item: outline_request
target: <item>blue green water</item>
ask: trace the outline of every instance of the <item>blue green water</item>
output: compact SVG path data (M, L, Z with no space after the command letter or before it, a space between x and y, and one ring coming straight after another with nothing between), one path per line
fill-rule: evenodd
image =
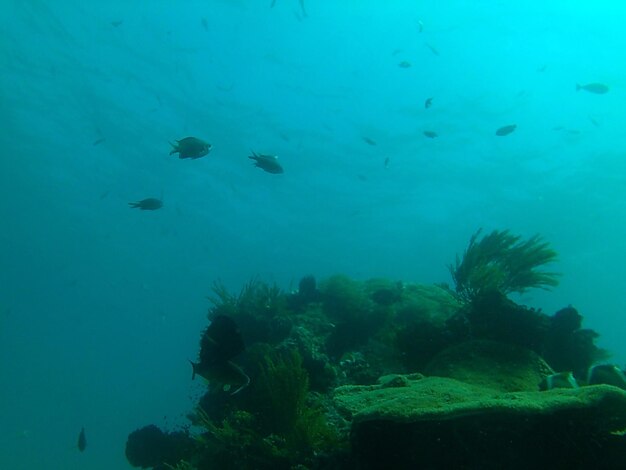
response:
M446 267L478 228L505 229L526 237L540 232L559 254L560 286L551 292L531 291L520 300L549 313L573 303L620 366L626 363L626 299L622 293L626 272L626 71L624 63L626 7L621 2L385 1L304 0L305 12L298 0L266 0L90 2L81 1L5 0L0 11L0 221L0 468L95 469L127 468L123 447L129 432L150 422L170 427L182 422L202 388L190 380L189 358L195 357L213 280L220 279L235 292L253 276L293 289L301 275L344 273L358 279L385 277L412 282L451 281ZM214 145L209 156L182 161L169 153L172 140L196 135ZM285 174L264 173L247 158L251 150L278 156ZM164 208L153 212L130 209L127 203L149 197L163 198ZM605 95L576 90L576 84L603 83L610 88ZM82 425L86 429L87 449L79 454L75 444ZM515 132L499 138L497 128L516 123Z

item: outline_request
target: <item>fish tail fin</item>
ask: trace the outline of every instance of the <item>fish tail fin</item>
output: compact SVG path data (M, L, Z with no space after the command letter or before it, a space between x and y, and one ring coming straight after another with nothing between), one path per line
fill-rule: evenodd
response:
M579 91L582 87L580 84L576 83L576 91Z
M196 372L198 364L193 362L194 361L189 360L190 363L192 367L192 378L190 379L194 380L196 375Z
M176 145L170 142L169 143L172 147L172 149L169 154L170 155L174 154L175 153L179 152L177 143Z
M132 208L139 208L140 206L140 204L136 202L129 202L128 205Z

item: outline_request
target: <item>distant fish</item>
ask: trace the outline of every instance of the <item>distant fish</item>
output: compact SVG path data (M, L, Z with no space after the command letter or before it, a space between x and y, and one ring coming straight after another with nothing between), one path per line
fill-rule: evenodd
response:
M390 158L388 157L386 157L384 161L384 167L387 168L389 167L390 162Z
M590 121L594 126L599 127L600 125L600 124L597 119L596 119L592 116L588 116L588 117Z
M440 55L438 50L435 47L428 43L425 43L425 45L434 55L438 56Z
M424 137L425 135L428 139L429 138L433 139L439 136L438 135L436 132L427 130L425 131L423 131Z
M255 161L255 166L269 173L276 174L280 174L284 172L283 168L278 162L278 157L271 155L256 154L255 152L252 152L252 156L247 157Z
M539 385L540 390L544 391L551 390L558 388L567 389L575 389L579 387L577 382L572 373L573 372L561 372L549 375L543 378Z
M420 20L417 21L418 32L421 33L423 32L424 28L423 22Z
M204 30L207 31L208 31L208 21L204 16L201 20L201 24Z
M118 27L123 24L123 20L115 20L110 23L112 26L117 28Z
M186 137L180 140L177 140L175 144L170 143L172 150L170 151L170 155L178 153L180 159L190 158L195 159L202 157L208 154L212 147L210 144L200 139L193 137Z
M537 72L541 72L539 73L545 72L547 68L547 64L544 64L542 65L537 68Z
M611 385L626 390L626 377L623 371L617 366L610 364L600 364L591 367L588 371L587 378L587 385L593 385L602 384Z
M78 437L77 446L79 451L82 452L86 449L86 444L87 446L84 427L82 427Z
M302 12L302 16L305 18L308 17L308 14L305 8L304 0L299 0L299 4Z
M147 198L136 202L132 202L128 203L131 208L137 208L141 210L148 210L152 211L160 209L164 205L160 199L152 198Z
M584 90L585 91L596 94L606 94L609 90L609 86L599 83L591 83L584 85L576 84L576 91Z
M106 138L100 138L96 140L91 144L94 146L96 146L106 141Z
M511 125L507 125L497 129L495 134L498 136L505 136L510 134L516 130L517 125L513 124Z
M432 106L433 99L432 97L425 99L424 106L426 110Z
M363 141L369 145L374 146L378 145L377 144L375 141L367 137L362 137Z
M411 67L411 63L407 61L400 61L402 62L398 63L398 67L403 68L409 68Z

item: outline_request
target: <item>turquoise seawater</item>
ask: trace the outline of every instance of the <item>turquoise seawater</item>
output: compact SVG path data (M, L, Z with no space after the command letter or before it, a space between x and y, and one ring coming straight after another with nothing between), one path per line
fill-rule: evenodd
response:
M626 364L626 131L626 5L616 1L480 1L263 0L145 1L3 0L0 15L0 463L1 469L128 469L123 448L129 432L150 422L171 427L182 423L203 387L191 379L187 360L196 356L212 283L218 279L235 292L253 275L291 290L303 274L325 277L340 272L360 280L376 276L421 283L450 282L448 267L476 230L508 229L527 238L539 232L560 255L554 270L563 273L560 285L550 292L531 291L516 300L551 313L571 303L585 318L585 326L600 332L599 345L612 351L615 364ZM199 159L178 159L169 143L189 135L211 143L211 153ZM249 152L277 155L285 173L273 175L253 166ZM161 210L132 210L127 203L151 197L164 200ZM80 454L75 444L84 425L88 447ZM577 91L577 85L602 84L609 90L601 95L595 86ZM498 137L497 129L516 124L514 132Z

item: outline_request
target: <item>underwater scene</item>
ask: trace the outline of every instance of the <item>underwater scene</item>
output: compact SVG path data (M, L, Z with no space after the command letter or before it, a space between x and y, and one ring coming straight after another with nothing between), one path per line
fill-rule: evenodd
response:
M150 1L4 0L0 9L0 188L0 469L354 470L385 469L626 469L626 63L626 4L615 1L535 1L227 0Z

